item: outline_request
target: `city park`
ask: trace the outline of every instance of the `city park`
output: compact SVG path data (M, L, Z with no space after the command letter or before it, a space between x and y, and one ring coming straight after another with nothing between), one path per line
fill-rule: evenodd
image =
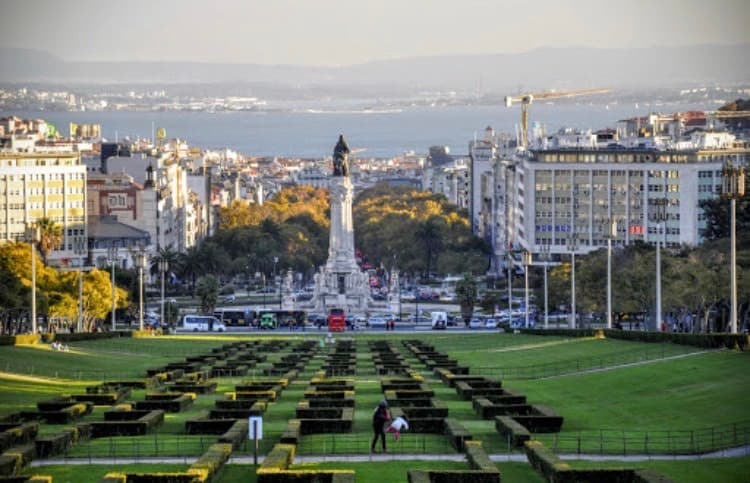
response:
M323 330L183 334L142 329L144 257L137 270L124 271L60 271L43 263L55 240L55 225L31 233L31 242L0 246L0 268L5 283L0 358L0 472L12 481L74 481L78 482L177 481L745 481L750 467L750 441L747 312L749 249L746 203L737 221L709 224L718 232L700 247L655 251L646 245L604 250L541 267L525 262L523 294L552 307L567 305L584 313L606 313L601 320L571 317L569 327L482 331L369 331L328 334ZM222 288L222 276L259 273L275 282L277 269L302 273L326 260L326 195L307 188L284 192L262 209L236 205L222 211L220 231L199 247L181 255L164 248L150 263L162 288L165 273L179 272L190 294L166 303L161 290L161 322L168 327L187 308L212 314ZM358 244L371 260L429 279L431 273L482 273L488 248L471 236L465 216L434 195L379 188L358 198L354 213ZM407 416L411 426L396 442L388 434L387 451L371 451L372 414L379 401L386 401L392 416ZM502 302L502 290L469 274L457 292L459 305L490 311ZM679 328L644 322L638 330L620 330L627 314L655 314L652 320L683 311L695 315L696 323ZM128 327L111 307L134 311L138 322ZM726 201L714 212L728 212ZM741 227L735 240L735 222Z

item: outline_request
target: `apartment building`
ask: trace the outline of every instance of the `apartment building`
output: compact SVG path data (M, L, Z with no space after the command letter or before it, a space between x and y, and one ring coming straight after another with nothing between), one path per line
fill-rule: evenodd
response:
M48 261L51 265L66 266L80 266L84 264L87 254L86 199L86 167L81 162L79 153L9 152L0 152L0 241L25 241L25 229L40 218L48 218L62 227L62 242L58 248L49 254Z
M570 252L571 241L576 240L579 252L585 253L606 245L610 219L617 222L616 244L628 244L638 241L654 244L658 238L667 246L696 245L703 241L702 232L705 228L705 220L698 201L719 196L721 191L721 169L726 160L746 167L750 150L744 143L735 143L732 147L721 149L698 149L672 150L612 148L598 149L538 150L518 164L519 178L518 191L527 195L518 199L515 208L519 212L517 238L523 248L538 252L540 245L550 245L552 253Z

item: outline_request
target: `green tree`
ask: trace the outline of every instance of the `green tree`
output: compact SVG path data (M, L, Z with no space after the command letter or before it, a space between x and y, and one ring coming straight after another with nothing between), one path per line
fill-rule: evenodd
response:
M473 314L474 307L478 299L478 294L476 282L470 274L466 273L460 281L456 285L456 296L460 306L462 317L467 328Z
M217 303L219 294L219 282L213 275L207 275L198 279L196 286L196 293L200 299L201 305L201 312L204 314L212 314Z

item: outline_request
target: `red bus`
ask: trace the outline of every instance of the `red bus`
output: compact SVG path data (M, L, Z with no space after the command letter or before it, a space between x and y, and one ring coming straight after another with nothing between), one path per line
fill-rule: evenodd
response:
M328 328L330 332L342 332L346 330L346 326L345 313L343 309L338 309L334 308L329 311L328 320Z

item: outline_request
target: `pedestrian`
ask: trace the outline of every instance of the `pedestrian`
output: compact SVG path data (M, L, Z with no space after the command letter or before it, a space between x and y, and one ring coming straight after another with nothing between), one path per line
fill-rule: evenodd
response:
M375 448L378 438L380 438L383 452L384 454L386 451L386 445L385 432L384 430L386 422L390 419L386 401L382 399L373 412L372 426L373 426L374 437L371 444L371 452L375 452Z
M399 416L392 421L390 425L386 428L385 432L394 432L394 441L398 441L401 431L405 431L409 429L407 417L403 416Z

